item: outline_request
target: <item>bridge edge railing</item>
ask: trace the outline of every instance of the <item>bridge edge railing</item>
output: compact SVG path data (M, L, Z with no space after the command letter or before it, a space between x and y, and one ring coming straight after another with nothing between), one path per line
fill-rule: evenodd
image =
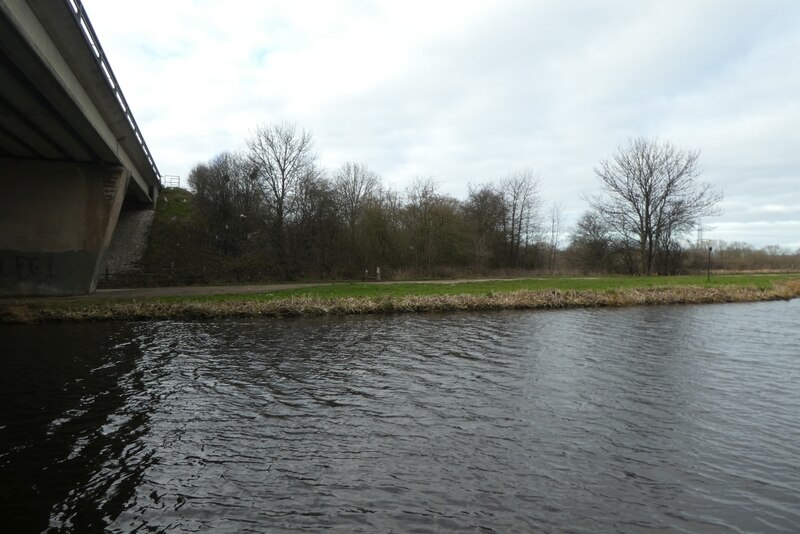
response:
M130 108L97 36L85 10L80 0L65 0L71 9L70 10L81 30L109 86L116 98L124 115L132 129L137 141L145 156L155 176L157 186L161 186L161 175Z

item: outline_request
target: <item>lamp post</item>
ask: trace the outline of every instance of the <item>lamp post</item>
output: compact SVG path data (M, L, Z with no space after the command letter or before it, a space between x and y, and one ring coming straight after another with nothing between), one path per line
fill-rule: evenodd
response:
M709 281L710 283L711 264L711 255L713 247L709 246L708 249L708 253L707 274L707 281Z

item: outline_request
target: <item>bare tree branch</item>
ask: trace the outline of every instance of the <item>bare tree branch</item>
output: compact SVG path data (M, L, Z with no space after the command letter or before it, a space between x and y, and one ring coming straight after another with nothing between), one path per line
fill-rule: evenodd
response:
M638 138L630 141L627 147L622 147L609 159L604 161L594 170L603 185L603 192L591 200L591 206L620 238L636 242L639 250L641 274L650 274L654 267L654 260L658 252L670 248L675 240L693 230L701 217L719 214L718 204L723 196L707 183L696 180L700 173L698 151L687 151L676 149L672 144L644 138Z

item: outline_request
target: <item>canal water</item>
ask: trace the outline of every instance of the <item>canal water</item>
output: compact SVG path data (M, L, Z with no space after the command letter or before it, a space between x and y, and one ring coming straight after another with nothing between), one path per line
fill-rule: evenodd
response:
M278 532L331 530L341 532L637 532L655 530L695 532L796 532L800 521L800 300L790 302L538 312L500 312L328 318L76 324L1 327L0 332L0 516L6 532Z

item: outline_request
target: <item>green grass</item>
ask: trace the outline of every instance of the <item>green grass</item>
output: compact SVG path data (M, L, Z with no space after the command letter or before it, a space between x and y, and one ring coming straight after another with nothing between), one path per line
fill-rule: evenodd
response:
M167 188L161 192L158 201L158 208L156 211L156 217L160 219L170 221L174 218L178 220L187 220L191 218L195 207L192 193L180 188Z
M800 274L788 275L734 275L712 276L711 281L707 281L706 276L640 277L619 276L615 277L579 278L539 278L466 282L433 282L367 283L336 283L296 289L290 289L258 294L230 294L199 296L144 297L135 300L139 302L159 302L170 303L193 302L257 301L302 297L312 297L324 299L453 295L482 295L517 291L576 290L612 291L616 290L677 287L681 286L702 287L732 286L745 288L768 289L783 281L800 279ZM88 297L80 303L99 299ZM129 302L133 299L120 299L119 302Z

